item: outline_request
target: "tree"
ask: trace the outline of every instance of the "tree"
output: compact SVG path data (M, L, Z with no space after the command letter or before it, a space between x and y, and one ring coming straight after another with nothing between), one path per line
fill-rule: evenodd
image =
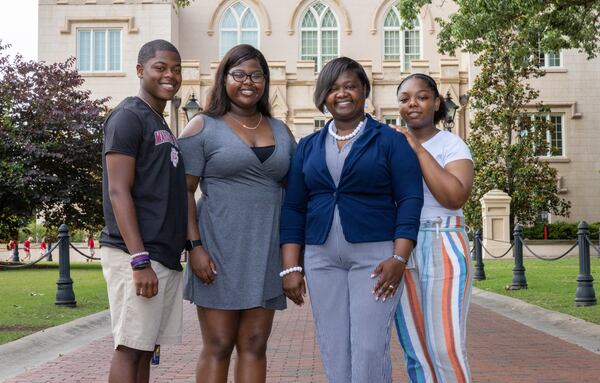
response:
M103 223L101 186L102 170L101 158L102 142L102 124L107 99L91 100L89 91L80 88L84 81L73 66L73 57L62 63L47 64L43 62L25 61L18 55L12 60L2 53L5 48L0 42L0 228L12 233L36 214L44 218L47 225L55 227L64 222L73 228L96 229Z
M189 6L193 0L175 0L175 3L177 7L181 8Z
M547 151L546 134L549 125L542 119L534 116L549 112L539 101L534 110L529 106L538 98L538 92L529 85L527 80L543 76L545 72L540 69L540 52L557 52L562 49L574 48L586 52L590 59L599 53L600 0L456 0L459 9L446 20L437 20L441 27L438 44L439 52L452 55L459 49L475 55L475 64L481 72L476 76L469 94L473 116L467 141L472 151L476 173L473 191L465 207L465 215L470 225L477 227L481 225L480 197L493 188L499 188L511 196L511 222L531 223L541 211L563 216L567 215L571 204L558 196L557 171L536 156ZM406 26L414 19L422 6L431 4L431 0L399 0L400 10Z

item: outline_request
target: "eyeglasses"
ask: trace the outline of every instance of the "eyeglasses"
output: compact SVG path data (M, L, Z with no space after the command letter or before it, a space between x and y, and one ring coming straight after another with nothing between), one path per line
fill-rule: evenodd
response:
M261 72L253 72L248 74L248 73L241 71L235 71L227 73L233 78L234 81L242 83L243 82L248 78L250 78L253 83L260 83L264 82L266 75Z

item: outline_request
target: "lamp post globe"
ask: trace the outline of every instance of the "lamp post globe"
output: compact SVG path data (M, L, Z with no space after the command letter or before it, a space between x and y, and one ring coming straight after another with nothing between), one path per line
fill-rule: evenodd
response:
M447 107L447 114L444 120L444 126L447 131L452 132L452 130L454 126L454 119L456 112L459 108L460 107L456 104L455 104L451 97L450 92L448 91L445 98L444 97L444 101Z
M186 117L187 121L189 122L193 116L202 110L201 106L198 103L193 92L192 93L192 94L185 105L184 105L182 109L184 110Z

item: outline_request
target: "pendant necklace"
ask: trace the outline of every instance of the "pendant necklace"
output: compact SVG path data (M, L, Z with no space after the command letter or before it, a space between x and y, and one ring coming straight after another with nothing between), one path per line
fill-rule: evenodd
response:
M139 96L135 96L138 98L145 104L150 108L150 110L160 118L163 124L163 125L167 126L167 124L163 116L156 111L152 106L141 97Z
M232 113L229 113L229 116L244 128L250 130L256 130L259 126L262 121L262 120L263 117L261 112L260 117L258 123L254 126L249 126L245 124L239 120L237 118L233 117Z

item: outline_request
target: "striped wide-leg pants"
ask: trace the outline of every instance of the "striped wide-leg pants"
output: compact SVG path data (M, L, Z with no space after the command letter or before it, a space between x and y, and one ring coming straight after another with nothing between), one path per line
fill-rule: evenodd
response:
M466 346L466 323L472 288L472 276L467 237L462 217L452 216L421 223L417 244L403 278L405 286L396 313L396 324L401 344L404 350L405 361L410 381L414 383L429 382L471 382Z

